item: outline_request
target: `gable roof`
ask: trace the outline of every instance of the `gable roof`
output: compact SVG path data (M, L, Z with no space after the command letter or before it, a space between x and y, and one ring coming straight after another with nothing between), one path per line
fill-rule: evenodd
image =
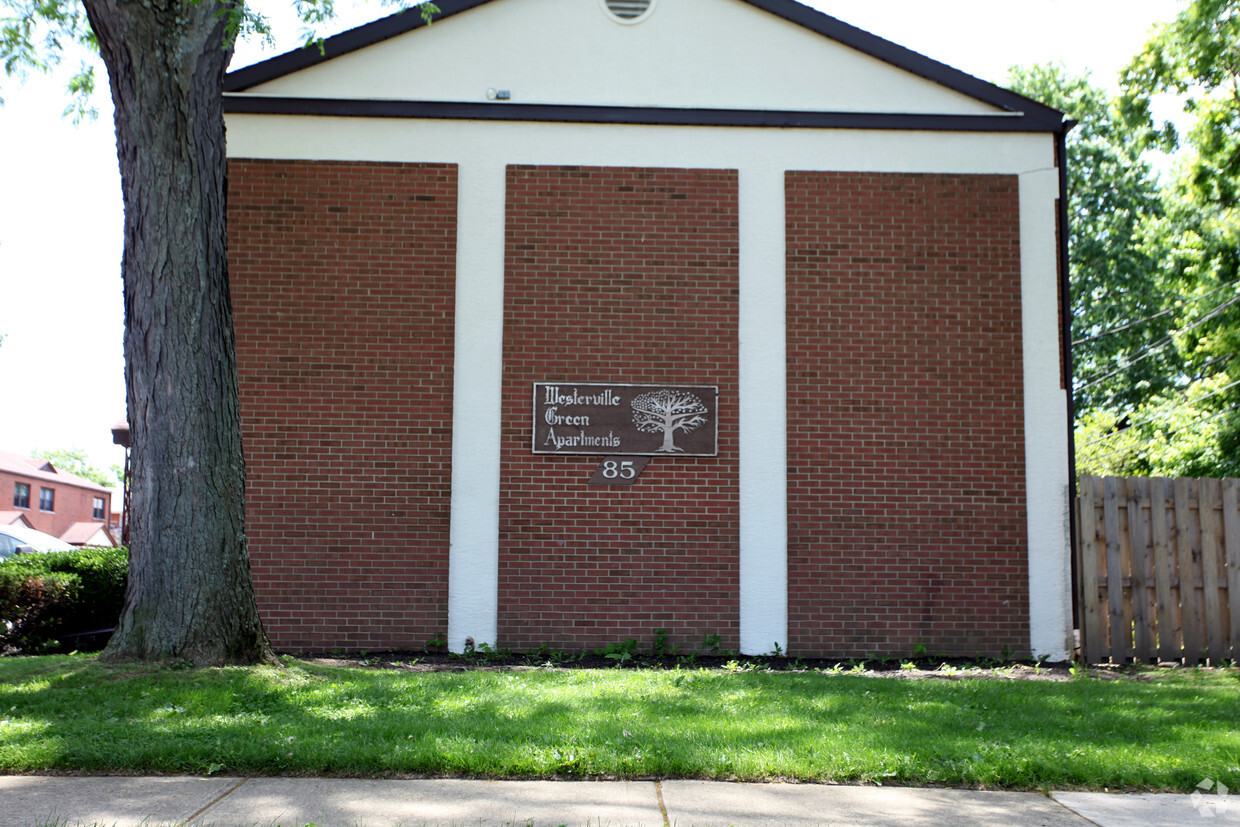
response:
M90 480L56 468L48 461L0 451L0 471L35 480L87 489L102 493L110 493L109 489Z
M21 525L27 528L33 529L34 527L25 514L19 511L0 511L0 525Z
M104 545L115 546L115 541L106 525L101 522L75 522L61 535L60 539L67 543L77 546L90 545Z
M378 92L361 96L340 93L319 97L287 93L289 76L377 45L426 26L416 8L407 10L325 39L321 48L301 48L229 73L224 81L226 113L309 114L340 116L444 118L662 124L858 128L897 128L1045 132L1063 132L1067 126L1063 113L864 31L793 0L735 0L749 9L765 12L873 60L974 103L967 112L883 112L716 106L605 105L547 102L525 103L471 100L411 100ZM443 0L435 23L490 4L499 5L501 0ZM826 85L835 79L806 77L805 86Z

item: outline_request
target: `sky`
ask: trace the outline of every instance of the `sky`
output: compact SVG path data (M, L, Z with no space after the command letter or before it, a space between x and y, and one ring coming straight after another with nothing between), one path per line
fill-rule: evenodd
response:
M123 450L111 444L110 428L126 416L122 345L124 313L120 272L123 218L106 75L98 70L97 120L75 125L64 116L66 72L32 76L23 83L0 76L0 250L0 442L0 450L25 454L41 449L83 449L94 466L106 468L123 463ZM1151 25L1174 18L1184 0L816 0L811 5L844 21L981 78L1001 84L1010 66L1059 61L1074 72L1090 72L1095 83L1115 90L1118 70L1142 47ZM232 65L235 69L299 46L303 39L286 0L256 0L255 6L274 17L277 47L265 50L253 43L240 43ZM342 14L328 34L391 13L380 4L336 1Z

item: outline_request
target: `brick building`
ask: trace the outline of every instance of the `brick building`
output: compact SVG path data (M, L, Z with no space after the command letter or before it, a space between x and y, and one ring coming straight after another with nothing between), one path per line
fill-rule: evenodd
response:
M741 651L826 655L913 652L1066 656L1070 653L1069 438L1062 318L1062 114L786 0L654 0L650 4L559 0L449 0L432 28L407 12L231 74L227 82L230 260L248 477L248 533L260 610L277 647L418 648L441 635L455 651L470 641L508 647L590 648L667 629L672 643L693 651L708 634ZM682 433L710 420L710 451L671 453L672 425L661 450L616 438L616 456L547 447L539 421L582 425L580 447L615 435L584 428L601 408L531 406L535 384L554 382L563 399L605 402L648 388L705 387L700 416L678 420Z
M17 515L25 518L25 523L36 530L60 538L74 545L113 545L106 529L111 503L111 490L91 481L59 469L48 461L0 451L0 489L6 498L11 496L12 509L8 509L8 501L0 502L0 510L5 516L3 523L12 523Z

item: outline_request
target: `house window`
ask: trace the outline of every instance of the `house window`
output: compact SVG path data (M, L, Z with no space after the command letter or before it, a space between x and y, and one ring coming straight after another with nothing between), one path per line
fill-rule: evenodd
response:
M93 500L93 505L92 518L96 520L100 520L104 519L105 501L103 497L95 497Z
M14 500L14 507L19 508L29 508L30 498L30 484L20 483L15 483Z
M54 511L54 490L49 488L40 488L40 494L39 507L41 511L50 512Z

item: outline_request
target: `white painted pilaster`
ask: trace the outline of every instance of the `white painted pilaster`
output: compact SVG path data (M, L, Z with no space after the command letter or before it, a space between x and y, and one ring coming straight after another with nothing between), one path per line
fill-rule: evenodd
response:
M461 653L469 637L477 644L497 642L502 343L504 284L504 227L505 167L502 161L462 163L458 169L458 216L453 415L452 486L448 594L448 648Z
M1056 235L1056 200L1059 190L1058 170L1052 167L1021 174L1020 186L1026 465L1029 556L1030 647L1034 656L1067 661L1072 653L1072 632L1069 523L1070 483L1067 466L1068 442L1066 391L1061 385L1060 372L1058 274L1059 250Z
M739 616L741 653L756 655L787 648L788 599L787 594L787 461L785 308L785 187L783 166L770 165L739 170L739 339L740 505Z

